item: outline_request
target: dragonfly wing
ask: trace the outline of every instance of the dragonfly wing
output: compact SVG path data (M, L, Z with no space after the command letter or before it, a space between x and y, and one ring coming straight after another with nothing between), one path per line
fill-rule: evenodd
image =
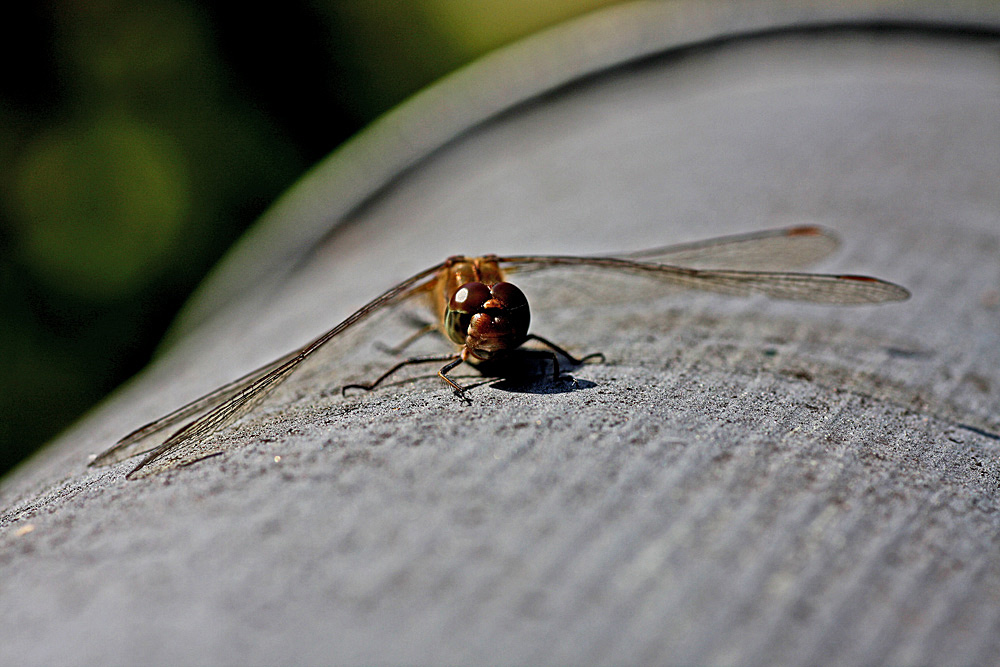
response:
M784 271L801 268L812 264L826 257L840 246L839 238L831 231L817 226L796 226L717 238L614 255L621 258L693 268L722 268L735 270Z
M606 256L638 261L692 268L712 268L751 271L785 271L802 268L823 259L839 247L839 239L832 231L816 226L797 226L721 237L690 243L672 245L624 253L612 253ZM523 263L517 266L508 268L510 272L522 273L535 272L546 267L540 263Z
M249 384L242 391L173 434L162 444L149 451L136 467L126 476L131 479L151 475L167 469L192 463L224 451L224 447L209 440L212 435L246 415L295 370L302 358L301 353Z
M767 272L712 270L696 271L689 285L697 289L736 295L746 295L759 294L775 299L835 305L862 305L907 300L911 294L905 288L890 282L868 276L781 272Z
M236 380L226 384L135 430L120 439L115 445L98 455L89 465L94 466L104 466L111 465L136 455L149 453L162 442L156 442L156 436L164 434L170 428L206 412L231 399L255 381L295 356L300 351L296 350Z
M235 381L221 387L126 436L114 446L96 458L93 464L109 464L139 453L147 454L128 476L139 477L196 461L222 450L212 442L212 435L246 415L291 375L305 361L326 345L376 313L432 289L443 263L427 269L400 283L370 302L337 325L306 345ZM195 419L168 437L163 443L144 452L139 451L139 442L200 413Z
M602 273L611 276L628 275L641 276L661 285L709 291L732 295L748 295L757 294L777 299L841 305L878 303L903 300L909 297L909 292L900 286L875 278L864 276L765 271L753 271L713 269L703 270L614 257L532 256L498 258L503 266L511 271L547 269L567 271L583 270L596 287ZM615 287L626 291L619 296L623 300L629 299L628 287ZM581 293L586 296L589 290L583 289Z

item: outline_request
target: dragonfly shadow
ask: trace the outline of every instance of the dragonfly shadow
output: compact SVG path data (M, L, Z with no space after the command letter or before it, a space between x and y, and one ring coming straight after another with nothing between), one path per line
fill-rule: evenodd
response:
M537 394L541 395L548 394L562 394L592 388L598 385L592 381L579 379L567 374L562 374L558 379L554 379L547 375L541 377L537 376L531 377L527 376L515 378L503 378L490 383L490 387L512 393Z
M532 350L518 350L499 363L494 364L482 363L478 364L478 368L485 378L490 387L512 393L543 394L560 394L596 387L594 382L578 379L562 371L566 364L566 360L560 356L560 373L558 377L552 377L552 361L544 356L540 357ZM570 364L574 369L577 364Z
M558 378L553 377L552 361L545 355L539 356L536 351L516 349L513 353L495 361L481 361L473 365L476 375L464 373L452 377L468 391L476 389L485 385L507 392L543 395L548 394L559 394L591 388L597 386L594 382L578 379L566 373L567 361L560 356L560 374ZM421 373L381 383L380 388L400 387L420 381L432 380L438 376L434 373ZM360 394L365 392L362 388L354 388ZM578 364L567 364L571 368L575 368ZM346 394L348 396L355 395L353 391Z

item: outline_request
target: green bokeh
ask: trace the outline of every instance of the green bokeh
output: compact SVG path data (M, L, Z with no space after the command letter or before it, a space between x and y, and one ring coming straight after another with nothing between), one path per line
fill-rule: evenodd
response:
M52 131L32 143L16 170L15 191L17 242L23 261L56 290L67 291L84 298L110 298L133 292L155 277L171 257L182 236L191 203L189 178L182 150L170 136L154 127L119 115L105 115L91 123Z

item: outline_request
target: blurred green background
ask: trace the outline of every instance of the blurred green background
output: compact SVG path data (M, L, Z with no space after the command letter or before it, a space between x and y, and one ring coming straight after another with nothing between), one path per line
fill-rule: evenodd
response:
M257 7L187 0L55 0L7 5L0 33L4 64L0 82L0 347L5 380L0 398L0 474L7 471L143 366L187 295L242 231L307 168L377 116L426 85L489 50L611 0L505 0L293 1Z

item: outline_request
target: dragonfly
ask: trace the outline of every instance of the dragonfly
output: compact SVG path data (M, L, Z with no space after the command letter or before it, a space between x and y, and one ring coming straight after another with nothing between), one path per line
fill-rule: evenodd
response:
M444 362L437 374L459 398L468 401L467 390L448 373L463 363L501 363L524 344L534 341L546 349L533 351L551 358L555 378L559 376L558 354L575 364L604 356L598 353L578 358L542 336L529 332L531 312L526 294L506 278L513 275L575 273L583 275L581 293L611 277L636 276L653 285L654 290L674 288L693 289L738 296L762 295L774 299L837 305L877 304L905 300L911 295L906 288L874 277L800 272L795 270L825 257L840 245L835 233L818 226L794 226L607 256L545 255L483 256L453 256L395 285L305 345L129 433L90 462L91 467L110 465L135 456L144 455L126 477L141 477L206 458L222 451L211 437L248 414L310 358L325 347L345 341L347 333L376 314L422 298L436 317L434 328L453 344L452 353L403 359L371 383L346 385L345 389L372 390L404 366L417 363ZM148 447L149 440L169 434L160 444ZM397 349L429 330L426 326Z

